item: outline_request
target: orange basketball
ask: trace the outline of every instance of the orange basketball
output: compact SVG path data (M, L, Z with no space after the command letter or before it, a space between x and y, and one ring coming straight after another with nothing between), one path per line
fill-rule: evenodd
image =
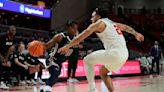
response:
M43 42L35 40L31 42L30 42L27 47L30 55L35 56L33 57L38 57L43 55L44 53L44 47Z

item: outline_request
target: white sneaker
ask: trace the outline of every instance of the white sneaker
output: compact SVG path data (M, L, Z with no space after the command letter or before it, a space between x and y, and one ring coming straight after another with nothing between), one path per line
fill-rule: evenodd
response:
M45 86L40 86L39 88L40 92L44 92L44 90Z
M37 87L35 86L33 86L33 92L38 92L37 89Z
M9 87L3 82L0 83L0 88L3 89L9 89Z
M157 75L157 78L161 78L162 76L161 75Z
M38 80L39 84L45 85L44 84L46 83L44 82L39 78Z
M46 88L45 92L52 92L52 87L48 86L46 86L45 90Z
M33 83L29 80L26 80L27 85L28 84L32 84Z
M73 82L77 83L78 82L80 81L75 78L72 78Z
M32 84L35 85L37 84L35 80L33 79L31 79Z
M94 89L91 89L87 92L98 92L98 91L95 87Z
M148 78L153 79L153 75L152 74L148 76L150 77Z
M20 81L19 85L20 84L21 85L25 85L27 83L24 81Z
M49 86L43 86L40 88L40 92L52 92L52 88Z
M67 82L72 83L75 81L71 78L70 77L67 81Z

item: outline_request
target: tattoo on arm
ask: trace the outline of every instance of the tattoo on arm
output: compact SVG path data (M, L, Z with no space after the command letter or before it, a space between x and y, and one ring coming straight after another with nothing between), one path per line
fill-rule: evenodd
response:
M133 28L129 27L128 26L126 32L133 34L131 35L136 35L137 33Z
M118 23L118 25L122 31L125 31L132 34L132 35L136 35L137 33L133 28L129 26L124 24Z

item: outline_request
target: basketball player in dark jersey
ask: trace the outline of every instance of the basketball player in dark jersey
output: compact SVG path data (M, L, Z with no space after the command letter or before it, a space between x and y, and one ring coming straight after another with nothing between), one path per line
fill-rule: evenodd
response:
M3 33L4 32L0 33L0 88L8 89L10 87L5 86L7 85L3 83L1 77L2 79L2 71L4 67L3 68L4 65L2 64L7 64L8 59L9 55L8 51L11 46L16 42L14 42L16 31L16 27L14 26L10 26L8 31Z
M34 57L28 53L27 52L25 61L27 61L27 63L28 63L35 66L40 65L40 72L39 70L37 78L40 84L45 84L41 79L42 72L42 68L43 70L44 68L43 62L42 64L37 57ZM31 79L32 84L36 85L36 81L34 79L35 73L33 73L29 75L29 79Z
M60 33L55 35L50 41L45 44L45 49L47 49L51 48L51 51L46 60L47 67L51 76L50 77L50 78L46 80L46 85L42 90L41 88L40 92L50 92L52 91L51 88L57 81L61 71L62 63L68 59L67 57L71 54L73 50L71 48L66 55L62 55L59 53L57 53L58 49L63 46L69 42L70 42L70 40L69 35L73 35L75 36L77 32L76 28L72 25L74 25L74 22L67 22L66 26L68 30L67 29L67 33Z
M3 57L5 59L4 62L7 61L8 53L9 48L13 45L15 44L15 40L14 42L16 31L16 27L14 26L10 26L9 31L8 31L5 33L0 33L0 49L1 47L0 53L1 57Z

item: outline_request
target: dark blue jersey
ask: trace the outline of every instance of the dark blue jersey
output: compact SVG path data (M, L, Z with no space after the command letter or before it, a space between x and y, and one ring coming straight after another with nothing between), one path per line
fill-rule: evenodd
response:
M51 60L52 61L59 65L60 67L62 63L66 60L67 60L67 56L66 55L62 55L59 53L57 53L58 49L64 46L68 43L70 42L69 36L66 35L66 33L59 33L63 36L63 40L62 38L61 42L56 43L54 47L52 47L51 51L46 61L47 66Z
M25 59L29 64L36 65L40 63L40 62L37 57L35 57L31 56L28 52L28 54L26 54L26 58Z
M10 37L9 33L3 33L5 34L0 34L0 49L1 47L0 54L1 54L5 57L6 57L8 50L14 43L15 45L14 38L15 40L14 36L12 37Z
M17 66L17 64L15 62L15 61L17 58L19 62L23 64L24 64L25 60L26 62L26 58L25 54L21 53L17 51L18 52L14 52L13 54L13 58L12 56L13 60L12 58L14 67L16 65Z

